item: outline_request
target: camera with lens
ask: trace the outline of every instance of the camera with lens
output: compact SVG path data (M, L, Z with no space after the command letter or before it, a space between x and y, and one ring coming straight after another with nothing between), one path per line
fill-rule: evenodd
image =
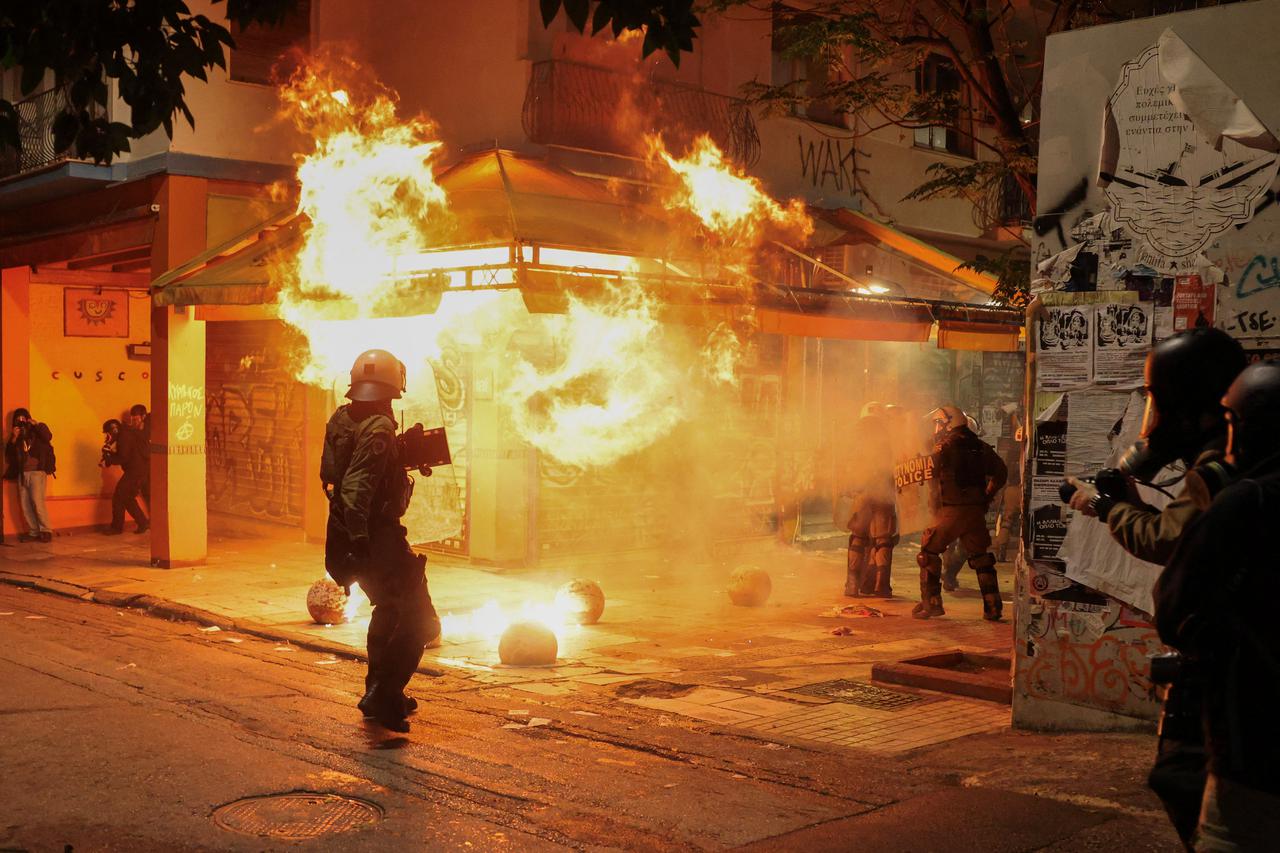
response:
M1150 656L1150 679L1154 685L1167 685L1175 683L1185 674L1186 666L1184 657L1175 651Z
M1121 468L1103 468L1091 477L1080 478L1082 481L1093 484L1098 492L1116 501L1124 500L1128 492L1128 477ZM1077 490L1076 486L1068 481L1063 481L1059 487L1059 497L1064 504L1068 503Z
M427 430L420 422L396 436L399 446L401 463L406 470L416 470L424 476L430 476L432 467L451 464L451 456L444 427L439 427Z

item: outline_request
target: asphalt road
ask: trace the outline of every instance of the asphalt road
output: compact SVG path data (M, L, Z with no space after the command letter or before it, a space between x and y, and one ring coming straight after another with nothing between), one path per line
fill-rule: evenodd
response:
M423 704L411 734L402 738L363 723L354 708L364 665L255 638L11 587L0 587L0 851L351 849L355 850L608 848L653 850L730 848L876 851L1176 850L1176 842L1141 783L1149 745L1131 736L1051 736L1014 733L969 738L903 758L751 740L600 697L538 701L448 677L416 680L410 690ZM298 843L238 833L217 825L214 810L241 798L293 791L343 794L377 805L383 818L363 827Z

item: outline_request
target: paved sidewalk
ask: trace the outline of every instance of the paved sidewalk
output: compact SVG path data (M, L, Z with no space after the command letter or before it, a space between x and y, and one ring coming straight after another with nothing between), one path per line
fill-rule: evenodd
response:
M628 553L557 561L536 569L485 569L433 557L428 569L432 593L446 626L442 647L428 652L422 671L453 676L461 689L495 691L542 701L618 701L776 741L797 740L894 753L1008 725L1008 706L906 688L871 685L871 666L948 648L976 652L1010 648L1011 623L985 623L972 577L961 575L969 589L947 596L947 617L922 622L909 618L916 585L915 550L905 543L895 555L895 585L903 598L854 602L842 597L844 552L802 552L765 540L744 544L734 559L723 561L667 552ZM120 606L143 606L164 614L279 640L282 653L297 647L362 657L368 605L351 624L314 625L305 608L306 589L323 575L321 547L277 540L211 536L209 563L202 567L166 570L149 567L146 539L85 533L58 537L51 545L7 545L0 549L0 580ZM552 604L558 585L574 577L591 577L605 589L608 604L598 626L564 628L556 667L514 669L498 663L496 636L471 630L478 609L535 612ZM752 564L770 571L774 592L765 607L743 608L731 605L724 590L731 569ZM883 615L849 618L836 612L848 604L866 604ZM1007 597L1013 579L1007 569L1000 578Z

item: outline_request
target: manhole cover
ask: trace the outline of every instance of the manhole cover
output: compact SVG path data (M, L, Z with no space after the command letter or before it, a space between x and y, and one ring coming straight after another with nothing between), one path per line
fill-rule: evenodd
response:
M306 792L294 792L241 799L217 808L213 814L213 821L221 828L253 836L292 840L302 840L350 830L377 823L384 817L381 808L370 802L333 794Z
M889 690L866 683L845 679L812 684L790 689L789 692L830 698L838 701L881 710L897 710L905 706L923 700L921 696Z

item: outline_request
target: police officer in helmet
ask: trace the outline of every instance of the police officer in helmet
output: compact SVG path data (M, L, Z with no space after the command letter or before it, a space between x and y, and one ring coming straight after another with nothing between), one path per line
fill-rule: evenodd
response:
M339 408L327 423L320 477L330 501L325 553L326 571L345 589L357 581L374 606L367 635L368 665L365 693L358 705L362 712L390 730L408 732L407 716L416 708L416 702L403 691L420 663L425 647L440 635L440 623L429 594L425 572L426 559L410 550L405 527L400 523L412 492L412 483L401 461L391 400L401 398L406 384L405 366L389 352L375 349L362 353L351 368L350 403Z
M983 616L991 622L1002 617L1002 605L995 568L995 556L990 550L991 536L986 524L986 512L993 499L1004 488L1008 475L1007 466L994 449L975 434L965 413L955 406L946 405L931 412L935 426L934 476L930 482L933 523L924 531L917 560L920 567L921 602L912 610L912 617L925 619L946 614L942 604L942 555L957 539L969 555L968 562L975 571L983 602Z

